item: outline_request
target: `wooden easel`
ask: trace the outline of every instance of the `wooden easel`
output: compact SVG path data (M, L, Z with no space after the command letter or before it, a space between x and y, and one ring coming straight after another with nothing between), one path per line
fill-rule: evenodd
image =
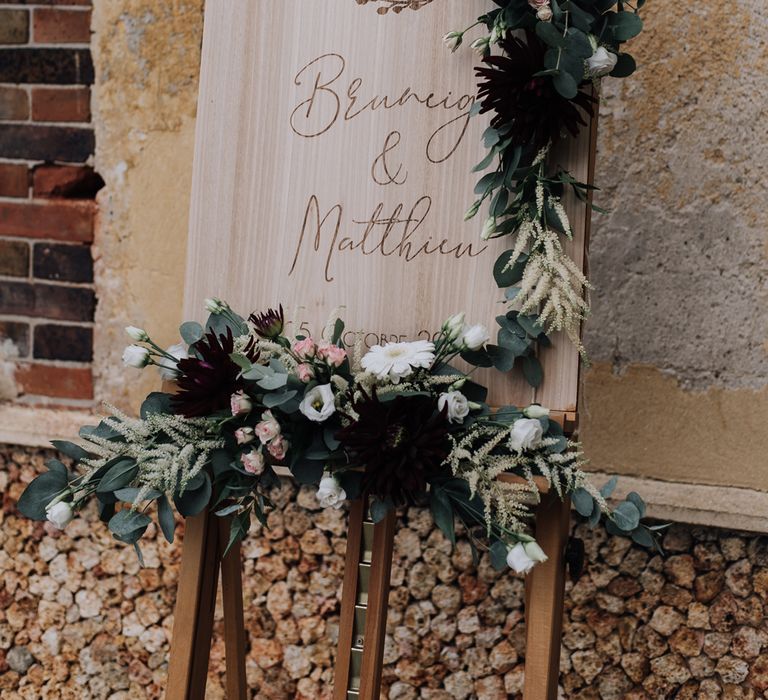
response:
M293 9L282 3L269 8L269 21L264 21L262 2L207 0L199 108L188 257L187 312L201 307L202 294L219 294L235 302L245 290L253 298L286 299L297 283L285 277L285 250L269 247L274 241L255 232L279 230L284 211L283 190L254 187L262 171L283 167L281 144L289 154L309 147L281 123L271 122L259 111L268 96L274 113L289 114L292 106L280 101L288 94L262 82L280 71L282 55L304 54L304 43L312 43L314 28L304 37L294 30ZM204 698L219 567L222 571L228 699L247 698L240 551L236 546L222 560L224 523L206 512L187 521L173 631L167 700L200 700ZM350 514L333 700L379 700L395 518L394 514L375 525L367 519L366 503L353 502ZM544 491L536 515L537 539L550 558L526 577L527 646L524 700L556 700L557 694L565 573L564 557L569 527L569 503ZM553 416L569 435L576 429L579 376L579 354L560 333L553 347L540 353L547 381L533 393L521 381L519 406L533 401L558 410ZM448 13L465 4L434 4L407 19L420 40L391 45L408 45L407 60L403 52L391 52L392 75L407 73L417 64L422 72L440 74L452 69L436 48L441 38L429 12ZM382 40L387 30L383 22L370 34L361 31L360 3L325 0L334 10L306 3L304 12L315 12L318 28L332 15L337 32L349 46ZM594 182L597 118L578 138L561 144L551 157L583 182ZM570 192L563 198L575 235L565 249L585 270L591 211ZM292 185L304 192L314 192L314 183L329 181L325 162L313 160L300 168ZM347 183L349 200L374 201L370 182L361 176ZM460 203L471 190L471 179L455 178L438 180ZM415 120L410 126L412 139L423 129L422 140L433 127ZM377 324L393 323L392 308L378 308ZM309 269L303 269L303 281L313 289L320 289L325 280L308 281ZM338 131L335 152L346 149L350 142ZM265 254L270 261L269 269L252 275ZM469 20L477 16L467 2L465 11ZM223 269L230 270L226 284L219 280ZM441 226L448 230L459 220L455 217ZM387 278L392 285L404 284L400 278ZM349 278L354 282L354 263L350 263ZM404 293L419 293L416 287L408 286ZM465 162L467 176L475 160ZM213 231L227 233L214 241ZM494 286L485 296L490 299L497 291ZM309 303L300 297L289 302ZM423 39L433 33L433 44Z

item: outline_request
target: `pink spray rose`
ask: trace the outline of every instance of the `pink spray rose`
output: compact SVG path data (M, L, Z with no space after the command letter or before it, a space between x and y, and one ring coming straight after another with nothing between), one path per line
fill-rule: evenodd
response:
M307 383L314 378L314 371L310 364L302 363L297 366L297 373L298 377L302 382Z
M244 453L241 457L241 460L246 471L255 475L259 475L263 473L264 469L264 459L263 455L259 449L255 449L248 453Z
M315 342L310 338L305 338L305 339L298 341L293 344L293 351L296 356L302 359L308 359L314 357L316 350Z
M271 411L267 410L261 416L262 420L255 427L255 432L262 444L265 444L280 434L281 430L279 422L274 417Z
M236 430L235 433L236 440L238 444L247 444L254 441L255 435L253 428L245 426L247 427L242 427Z
M276 460L281 461L285 458L289 445L282 435L278 435L268 444L267 448L271 456Z
M246 395L244 391L240 390L231 395L230 402L231 412L233 416L236 416L248 414L252 409L252 400Z
M338 367L343 363L347 356L347 351L333 344L323 342L318 345L317 353L318 357L326 361L328 365Z

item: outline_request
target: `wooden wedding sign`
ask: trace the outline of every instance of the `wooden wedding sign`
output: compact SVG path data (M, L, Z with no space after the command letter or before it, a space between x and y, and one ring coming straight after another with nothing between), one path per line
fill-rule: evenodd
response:
M450 315L463 310L470 321L496 328L495 317L505 312L491 270L505 242L480 240L478 219L463 222L476 178L471 168L486 155L480 139L488 119L468 116L475 99L474 56L470 50L451 55L440 42L446 30L465 27L490 8L487 0L210 0L206 4L191 211L184 317L201 318L204 297L218 296L243 309L283 305L296 330L319 336L332 310L342 305L350 345L359 330L369 344L426 337ZM365 522L366 506L357 502L351 513L334 698L378 699L394 516L375 526ZM168 698L203 698L221 545L215 520L204 514L188 524L177 607ZM538 539L551 558L528 576L526 700L556 698L563 590L563 551L568 529L568 505L545 495L537 522L548 520ZM518 376L484 370L491 405L540 403L552 409L568 430L576 426L579 359L573 345L556 333L553 348L541 352L545 383L535 392ZM246 698L239 551L234 549L223 563L229 698ZM580 181L592 182L596 123L576 140L563 144L554 157ZM584 204L564 198L575 232L567 251L583 266L590 217Z

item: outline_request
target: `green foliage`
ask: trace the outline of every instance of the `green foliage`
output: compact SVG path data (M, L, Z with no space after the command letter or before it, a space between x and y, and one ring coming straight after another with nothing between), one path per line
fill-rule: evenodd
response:
M41 521L46 519L46 508L49 503L67 489L68 483L66 472L62 473L59 469L53 469L36 477L27 487L19 499L17 506L19 510L24 516L33 520Z

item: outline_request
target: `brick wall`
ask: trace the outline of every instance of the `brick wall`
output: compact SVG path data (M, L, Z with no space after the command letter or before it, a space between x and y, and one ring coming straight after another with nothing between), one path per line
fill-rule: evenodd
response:
M51 403L57 405L80 405L92 399L91 361L95 299L91 250L94 218L94 195L103 183L90 164L94 151L94 136L91 124L90 93L94 75L90 52L90 0L0 0L0 347L4 356L17 355L16 380L22 403Z

